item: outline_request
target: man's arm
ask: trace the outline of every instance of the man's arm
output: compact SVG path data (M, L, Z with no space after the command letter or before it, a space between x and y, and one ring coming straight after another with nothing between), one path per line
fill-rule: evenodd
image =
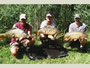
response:
M52 25L54 29L56 26L53 22Z
M16 24L15 23L12 27L12 29L15 29L16 28Z
M68 32L73 32L73 27L70 23ZM67 41L70 42L74 41L69 37Z
M43 21L40 26L40 29L45 27L46 25L46 21Z
M28 32L29 37L31 37L32 27L30 25Z
M87 25L85 23L84 25L85 29L84 27L84 33L86 34L87 29Z
M71 24L69 27L69 31L67 32L73 32L73 29Z
M84 32L86 35L87 28L86 29L85 27Z

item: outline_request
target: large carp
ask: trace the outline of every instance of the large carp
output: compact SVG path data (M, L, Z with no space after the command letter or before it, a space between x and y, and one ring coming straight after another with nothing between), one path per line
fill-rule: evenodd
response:
M28 38L28 34L26 33L22 30L18 28L14 29L12 29L8 31L5 33L1 33L0 35L0 39L2 39L6 37L10 38L10 36L11 38L13 34L16 38L24 37L22 38Z
M55 35L60 34L62 33L56 28L46 27L45 28L39 29L36 36L39 36L41 34L45 34L50 36L51 35L57 36Z
M81 32L69 32L64 35L64 40L67 41L70 39L74 41L78 40L78 38L81 44L85 44L87 40L88 36L85 34ZM82 40L82 38L83 38L83 39Z

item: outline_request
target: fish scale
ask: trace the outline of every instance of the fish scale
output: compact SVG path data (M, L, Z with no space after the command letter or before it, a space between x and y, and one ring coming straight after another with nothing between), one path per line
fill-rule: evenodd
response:
M88 36L85 34L81 32L69 32L64 35L64 40L67 41L69 40L67 39L73 39L71 40L75 41L79 39L81 44L82 44L82 45L86 43L87 41ZM82 37L85 39L81 40L81 38Z
M38 37L41 33L49 35L53 35L61 33L58 29L54 28L46 27L45 28L39 29L37 33L37 35Z
M29 35L22 30L18 28L15 29L12 29L8 31L5 33L0 34L0 39L2 39L6 37L12 37L13 35L17 38L24 37L22 38L27 38L28 36Z

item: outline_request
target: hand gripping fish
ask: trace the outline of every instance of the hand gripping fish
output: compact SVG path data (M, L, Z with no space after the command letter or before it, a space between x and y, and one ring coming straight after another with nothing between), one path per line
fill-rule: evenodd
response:
M36 35L36 37L40 35L41 34L45 34L49 36L47 37L51 36L55 36L59 34L61 34L61 33L58 29L49 27L44 28L40 29L39 29Z
M85 44L88 38L89 37L85 34L81 32L69 32L64 35L64 40L67 41L70 39L74 41L75 41L79 39L81 44Z

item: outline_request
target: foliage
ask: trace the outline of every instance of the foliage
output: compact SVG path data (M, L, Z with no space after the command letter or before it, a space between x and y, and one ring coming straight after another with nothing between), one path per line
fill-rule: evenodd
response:
M63 32L67 32L69 24L73 22L74 20L73 18L75 13L80 13L82 16L82 21L86 23L87 25L88 23L89 25L90 21L89 19L90 15L89 11L90 5L86 5L85 3L85 5L71 4L66 4L58 5L60 4L55 5L51 4L45 4L47 5L42 4L36 5L38 4L2 4L4 5L0 5L0 32L5 32L7 30L12 28L13 24L16 24L14 23L19 22L19 15L22 13L26 13L28 18L27 21L31 26L32 24L33 30L34 31L35 31L39 29L40 25L41 22L45 19L46 13L50 12L53 16L53 20L56 25L57 28Z
M24 54L22 59L17 59L13 56L11 55L10 50L10 46L8 44L4 44L4 46L2 47L0 47L0 64L90 64L90 50L88 50L88 53L83 53L77 50L79 49L75 48L72 48L74 49L68 48L67 47L68 52L68 56L60 58L50 59L35 60L31 60L27 58L25 54ZM90 46L90 38L88 38L88 40L87 44L88 48L90 48L89 44ZM37 41L35 44L39 44L37 45L41 44L39 42L40 42L38 38ZM63 46L67 45L66 44L65 42ZM88 32L88 35L90 35L90 32ZM2 46L1 44L0 46Z
M90 34L89 29L90 31L90 12L89 14L90 10L90 5L88 4L38 4L40 5L34 4L4 4L0 5L0 33L6 32L8 30L12 28L13 24L17 23L18 21L19 23L19 15L22 13L26 13L28 18L27 19L27 23L31 25L33 28L32 30L33 32L38 30L40 27L41 22L46 19L46 13L50 12L51 13L53 17L53 21L56 25L57 28L61 31L65 33L68 31L69 24L73 22L74 22L74 15L77 13L81 14L82 18L81 17L82 22L85 22L87 24L88 28L88 35ZM47 63L53 64L51 63L58 64L82 64L80 63L85 64L90 64L90 51L87 52L89 53L85 53L85 54L77 52L75 49L68 52L69 56L62 58L51 59L47 59L32 61L30 60L24 55L23 59L21 59L19 60L14 57L10 54L9 45L10 39L8 40L7 38L3 40L0 40L0 63L3 64L11 64L9 63L14 64L40 64L38 63L45 64L49 64ZM35 45L39 45L40 43L40 38L38 37L35 43ZM90 37L87 44L89 48L90 42Z

